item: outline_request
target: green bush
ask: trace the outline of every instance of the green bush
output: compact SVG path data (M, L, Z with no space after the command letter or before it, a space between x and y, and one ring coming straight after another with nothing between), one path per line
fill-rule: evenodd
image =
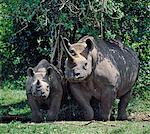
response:
M0 5L0 12L2 15L0 18L0 53L1 59L0 64L2 67L2 77L4 81L8 79L15 80L19 79L21 77L26 75L26 71L29 66L35 66L40 60L44 58L50 60L54 47L59 41L57 43L58 38L60 34L67 37L71 42L71 43L76 41L83 36L88 34L93 36L96 38L103 36L105 40L114 39L120 39L124 44L129 46L133 48L138 54L140 61L140 65L139 76L138 81L134 88L133 96L141 96L142 98L145 92L149 93L150 85L150 69L149 65L150 57L149 53L150 51L150 42L148 38L150 36L150 32L148 27L150 23L149 14L149 4L148 0L143 1L141 0L136 1L128 0L114 0L116 1L109 0L104 2L95 0L79 0L75 1L71 0L64 3L58 0L49 0L45 1L35 0L2 0L2 2ZM101 29L101 25L103 26Z
M140 67L138 80L134 88L134 90L133 94L135 97L139 97L143 98L147 96L146 94L150 95L150 68L149 64L150 58L149 52L150 54L150 40L147 38L150 36L150 32L148 26L150 24L150 20L148 19L150 16L148 12L149 12L149 4L147 0L145 1L138 1L134 2L130 0L131 1L124 1L124 14L126 14L127 15L123 18L121 23L122 27L122 34L123 40L125 44L131 47L137 52L140 62Z

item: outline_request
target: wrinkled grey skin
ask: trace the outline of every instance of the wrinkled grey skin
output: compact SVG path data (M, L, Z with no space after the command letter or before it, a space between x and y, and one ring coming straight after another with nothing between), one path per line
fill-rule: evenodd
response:
M60 108L63 91L61 83L61 79L60 74L59 74L57 69L46 60L41 60L37 66L33 68L29 67L27 71L28 76L26 84L26 91L29 104L31 109L32 115L32 121L35 122L40 122L43 120L42 116L41 109L46 110L48 115L47 118L48 121L52 121L57 119L58 113Z
M71 45L68 40L64 38L64 48L68 56L67 57L65 65L65 75L66 79L70 82L70 86L72 94L81 106L83 108L85 120L92 120L94 116L94 112L90 104L91 97L94 97L100 101L101 110L100 111L101 120L110 120L113 101L117 98L121 99L118 105L118 115L117 120L127 120L126 107L127 107L132 87L136 80L138 72L138 59L136 54L129 48L125 46L122 48L114 44L107 43L101 40L100 39L97 43L92 36L85 36L76 43Z

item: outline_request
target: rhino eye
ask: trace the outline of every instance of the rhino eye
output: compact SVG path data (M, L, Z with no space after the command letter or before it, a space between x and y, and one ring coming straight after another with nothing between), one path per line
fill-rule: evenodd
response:
M83 67L84 70L87 70L87 63L85 63Z
M70 50L71 55L73 56L77 55L76 54L74 50Z

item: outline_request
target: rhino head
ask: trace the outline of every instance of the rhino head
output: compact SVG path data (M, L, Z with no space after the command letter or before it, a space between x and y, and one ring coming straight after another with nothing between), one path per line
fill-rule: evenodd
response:
M41 99L47 99L50 93L50 86L49 86L50 84L49 79L51 68L52 67L50 67L46 69L47 68L43 68L37 69L39 70L35 72L33 68L29 67L27 71L28 76L31 78L31 92L33 96Z
M84 80L89 76L90 76L92 72L93 52L95 47L94 38L90 36L86 36L84 37L76 43L72 44L69 43L68 39L64 38L63 39L63 44L62 42L65 52L66 50L67 56L67 57L65 61L65 77L70 81L80 81Z

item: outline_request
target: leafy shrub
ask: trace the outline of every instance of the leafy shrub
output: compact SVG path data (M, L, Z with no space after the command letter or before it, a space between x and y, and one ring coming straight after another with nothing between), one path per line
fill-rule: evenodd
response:
M121 39L125 45L132 47L138 54L140 61L140 68L138 81L134 88L134 95L139 96L146 92L150 89L149 85L150 81L150 70L149 66L150 56L149 54L150 50L150 41L148 40L149 34L149 30L148 26L150 22L149 17L149 5L148 0L144 1L140 0L139 1L125 0L114 1L110 0L104 2L95 0L80 0L74 1L72 0L64 2L57 0L49 0L45 1L35 0L2 0L2 3L0 5L0 12L2 13L2 17L0 17L0 52L2 60L1 59L0 64L2 67L2 74L3 80L10 79L19 79L22 75L26 75L26 71L29 66L35 66L40 60L44 58L50 61L54 47L58 43L59 45L59 36L60 34L67 37L71 42L71 43L76 41L83 36L88 34L94 36L95 38L102 37L106 40L113 39L111 38Z

